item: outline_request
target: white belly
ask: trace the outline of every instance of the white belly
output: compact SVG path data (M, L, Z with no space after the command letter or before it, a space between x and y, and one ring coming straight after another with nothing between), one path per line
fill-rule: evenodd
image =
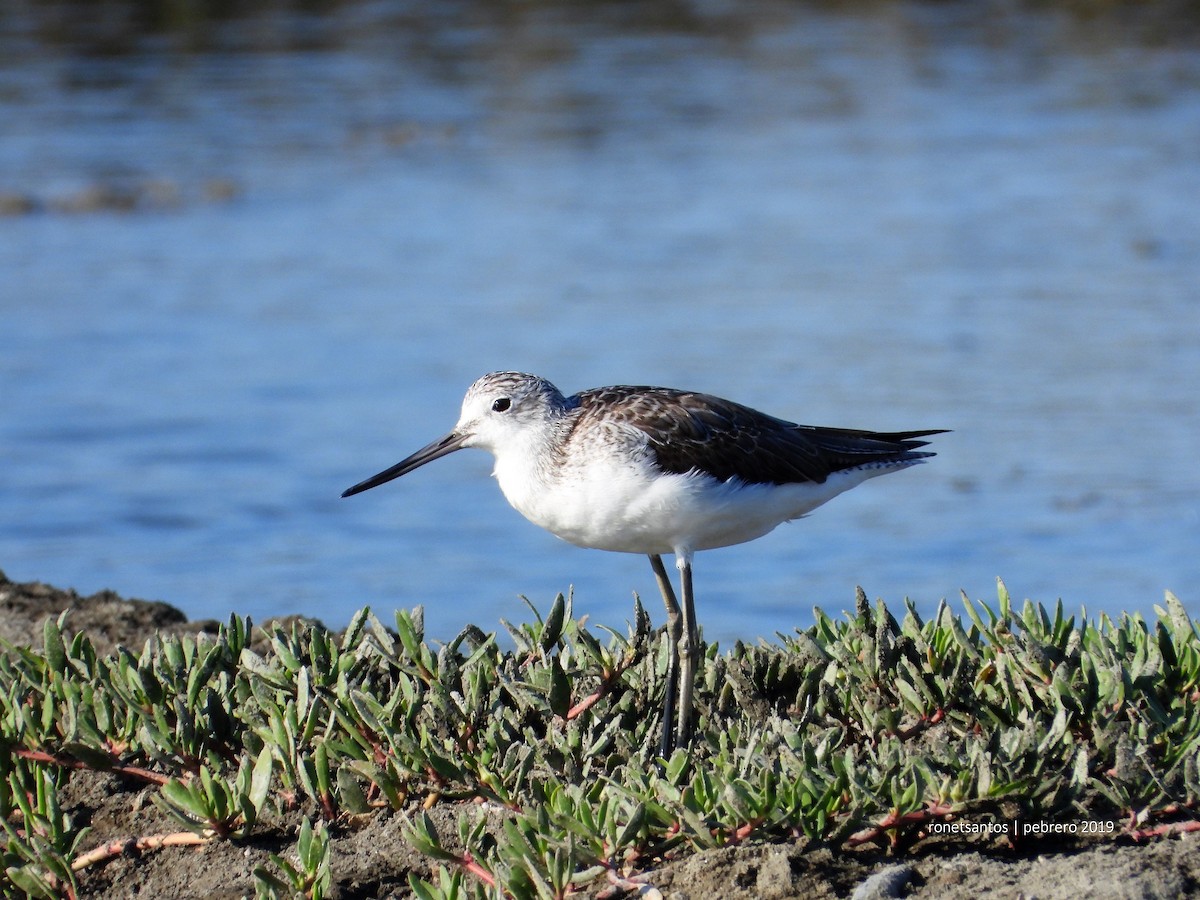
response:
M759 485L734 480L722 483L705 474L662 474L640 464L618 465L599 463L570 470L564 478L545 478L522 460L497 461L495 474L508 501L529 520L565 540L582 547L643 554L662 554L711 549L748 541L764 535L783 522L803 516L841 492L898 466L863 468L836 473L820 484Z

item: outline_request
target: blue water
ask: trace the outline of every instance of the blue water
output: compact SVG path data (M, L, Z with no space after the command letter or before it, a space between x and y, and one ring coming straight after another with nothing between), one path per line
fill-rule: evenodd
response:
M463 452L370 493L341 501L339 492L448 430L469 382L494 368L534 371L569 391L609 383L654 383L709 391L800 422L882 429L949 427L931 464L876 480L754 543L698 556L699 614L710 639L756 638L810 623L812 605L848 609L856 583L896 604L907 594L925 610L960 591L991 599L1000 575L1015 595L1098 611L1151 610L1169 588L1191 606L1200 601L1200 414L1200 51L1049 13L978 14L957 7L880 4L846 13L760 3L660 21L640 6L461 6L427 20L403 6L352 3L327 17L275 17L218 27L200 50L156 38L109 56L46 40L25 21L0 23L0 194L28 199L35 211L0 218L0 567L11 578L167 600L194 617L307 613L339 626L364 603L382 613L424 603L431 635L449 639L468 621L492 630L574 585L577 612L620 629L638 591L661 622L655 585L644 558L575 549L530 525L504 503L483 454ZM136 210L67 211L96 184L134 192Z

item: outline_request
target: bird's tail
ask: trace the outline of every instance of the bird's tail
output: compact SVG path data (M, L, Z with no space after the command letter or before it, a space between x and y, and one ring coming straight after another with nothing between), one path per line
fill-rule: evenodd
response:
M945 429L918 430L897 432L875 432L862 430L819 427L814 427L806 435L824 451L835 470L873 463L894 463L911 462L936 455L934 451L921 451L916 448L927 446L929 442L919 438L949 432Z

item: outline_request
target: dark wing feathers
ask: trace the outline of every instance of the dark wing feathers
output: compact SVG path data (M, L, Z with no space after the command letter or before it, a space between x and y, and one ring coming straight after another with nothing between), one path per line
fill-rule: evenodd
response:
M929 442L915 439L942 432L937 430L880 433L858 430L797 425L710 395L660 388L633 386L617 386L582 392L575 398L578 415L576 427L585 419L602 416L643 431L660 467L673 474L701 470L723 481L736 477L748 483L771 483L824 482L830 473L870 463L902 462L935 455L915 450Z

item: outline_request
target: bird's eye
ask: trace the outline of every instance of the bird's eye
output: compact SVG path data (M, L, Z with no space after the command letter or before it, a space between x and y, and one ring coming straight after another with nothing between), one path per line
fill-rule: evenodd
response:
M511 398L503 397L494 401L492 405L492 410L498 412L506 412L511 406Z

